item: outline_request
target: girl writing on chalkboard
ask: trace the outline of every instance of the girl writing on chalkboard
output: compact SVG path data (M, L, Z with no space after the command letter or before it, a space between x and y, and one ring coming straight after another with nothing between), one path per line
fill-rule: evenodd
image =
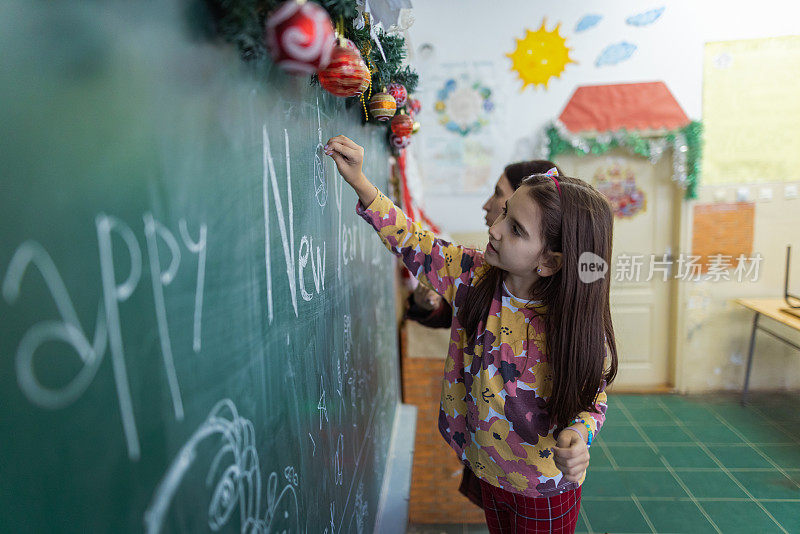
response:
M480 480L485 515L491 532L574 532L580 504L581 488L589 461L588 448L604 421L607 404L605 388L616 376L617 358L609 302L609 280L602 268L610 262L613 216L606 199L587 183L552 172L527 177L506 203L502 215L491 225L486 253L442 241L412 221L363 176L363 149L345 136L330 138L325 149L359 197L357 212L374 227L389 250L398 255L417 278L443 296L453 309L451 338L442 385L439 427L442 436Z

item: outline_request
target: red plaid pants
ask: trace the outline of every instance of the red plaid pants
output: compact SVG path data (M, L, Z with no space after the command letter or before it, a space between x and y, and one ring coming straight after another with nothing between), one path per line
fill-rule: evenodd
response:
M528 497L501 489L480 480L483 506L489 531L493 534L532 533L563 534L574 534L580 507L581 487L550 497Z

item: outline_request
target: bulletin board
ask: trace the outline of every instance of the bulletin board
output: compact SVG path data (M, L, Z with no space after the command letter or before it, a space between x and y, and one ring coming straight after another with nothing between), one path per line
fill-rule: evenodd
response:
M704 147L703 180L706 185L732 183L758 183L797 180L800 161L800 98L796 97L800 82L800 35L774 38L706 43L704 58L703 120L704 124Z

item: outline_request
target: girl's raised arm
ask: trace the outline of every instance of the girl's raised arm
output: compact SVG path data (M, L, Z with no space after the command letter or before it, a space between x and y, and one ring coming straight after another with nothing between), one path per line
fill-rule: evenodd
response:
M373 185L368 180L362 172L363 148L344 136L336 136L328 141L325 150L335 161L340 173L358 194L360 200L356 211L375 228L386 247L401 258L413 275L441 295L452 305L459 287L466 283L468 287L477 266L483 264L483 255L479 252L465 247L454 245L438 237L410 219Z

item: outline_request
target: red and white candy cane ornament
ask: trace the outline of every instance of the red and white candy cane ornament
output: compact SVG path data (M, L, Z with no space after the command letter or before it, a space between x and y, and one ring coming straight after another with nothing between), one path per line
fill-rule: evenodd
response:
M412 139L408 136L398 136L391 132L389 139L390 139L390 144L395 148L399 149L406 148L410 143Z
M328 65L335 45L335 40L332 22L326 10L317 4L303 0L290 0L280 5L268 18L265 25L266 43L274 62L289 73L303 75L311 74Z

